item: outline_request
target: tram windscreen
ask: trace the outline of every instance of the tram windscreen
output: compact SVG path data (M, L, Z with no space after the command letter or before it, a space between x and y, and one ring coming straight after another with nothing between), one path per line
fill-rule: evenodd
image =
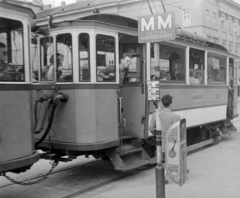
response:
M96 37L96 54L97 58L96 62L97 66L97 72L96 70L97 76L97 81L100 82L104 81L109 82L116 82L116 73L115 54L116 47L115 44L115 38L111 36L103 35L98 34ZM105 79L101 78L99 74L102 72L108 72L108 74L112 76L111 78L107 79Z
M24 77L24 71L23 50L23 25L20 21L8 19L6 18L0 17L0 82L18 81L20 82L25 80Z
M57 68L56 72L57 76L57 81L60 82L72 82L73 80L73 74L72 55L72 35L69 33L65 34L61 34L57 35L57 51L56 62Z

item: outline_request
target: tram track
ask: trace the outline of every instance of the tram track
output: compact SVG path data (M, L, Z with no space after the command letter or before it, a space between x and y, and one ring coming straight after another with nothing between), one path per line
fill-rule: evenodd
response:
M50 175L49 173L48 177L50 176L58 173L61 172L73 169L83 166L86 166L91 164L96 163L102 160L94 160L90 162L87 162L80 164L68 167L62 168L58 169L60 170L53 171ZM25 182L38 179L39 178L44 177L45 175L45 173L41 173L43 174L36 176L22 180L21 181L21 182ZM0 186L0 190L2 188L8 187L16 184L14 183L10 183L2 186Z
M76 192L66 196L62 197L63 198L73 198L80 195L91 191L104 186L108 184L110 184L116 181L118 181L127 177L135 173L130 172L132 173L125 173L125 174L120 176L106 181L101 183L87 188L82 190L80 190Z

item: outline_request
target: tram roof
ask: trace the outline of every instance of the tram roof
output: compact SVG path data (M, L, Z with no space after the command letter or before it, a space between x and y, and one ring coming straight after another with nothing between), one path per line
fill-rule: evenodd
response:
M28 14L32 19L36 19L36 16L32 9L30 8L18 5L17 5L13 3L8 2L0 1L0 7L3 9L9 10L9 9L22 13Z
M114 4L115 6L118 2L115 0L86 0L79 2L62 6L49 9L42 11L36 14L37 18L38 19L46 17L49 15L63 14L64 13L76 11L87 8L91 8L94 10L95 8L99 8L96 6L104 6L108 5L110 6Z

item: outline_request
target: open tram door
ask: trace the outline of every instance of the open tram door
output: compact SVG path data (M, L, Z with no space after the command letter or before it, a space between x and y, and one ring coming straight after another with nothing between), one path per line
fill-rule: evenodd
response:
M119 94L119 113L120 125L119 130L120 146L114 151L106 152L117 170L128 170L148 164L152 164L152 160L148 153L145 151L142 145L142 140L147 138L147 129L146 125L147 121L146 114L146 103L147 99L146 80L145 57L146 45L138 43L138 37L124 34L119 34L119 63L121 60L121 58L124 53L130 53L132 57L131 63L125 75L123 85L120 85Z
M227 113L227 119L224 121L225 129L220 130L225 134L229 134L230 135L236 133L237 131L236 127L232 124L231 120L238 116L237 109L237 63L233 58L229 58L228 62L229 66L228 75L228 94Z
M237 63L236 61L235 63L233 58L229 58L229 74L228 72L229 84L228 100L227 117L230 119L232 119L237 116L237 108L234 107L237 107L237 92L236 88L237 82Z

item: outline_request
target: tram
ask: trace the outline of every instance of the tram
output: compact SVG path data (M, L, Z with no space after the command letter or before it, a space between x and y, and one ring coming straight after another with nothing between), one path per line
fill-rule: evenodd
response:
M33 31L35 27L34 24L35 15L31 9L26 8L0 1L0 80L0 110L1 114L0 129L0 173L10 172L16 172L16 173L25 171L31 167L39 158L39 154L35 150L33 136L32 104L31 85L32 83L30 77L30 47L31 30Z
M96 158L109 158L113 164L116 170L130 170L148 164L155 163L154 137L149 133L149 124L152 114L155 110L154 104L148 100L148 91L147 82L152 81L157 74L154 69L154 44L138 44L137 21L123 16L97 13L70 20L61 16L62 21L54 22L54 17L41 13L41 24L37 24L37 30L32 38L31 46L32 110L32 117L35 121L34 133L36 149L41 149L46 152L40 157L62 161L69 161L81 155L92 155ZM187 120L187 136L188 150L193 150L200 147L220 141L222 135L237 132L231 121L237 115L237 65L238 57L231 54L222 46L207 41L206 36L200 34L190 33L181 28L177 28L177 37L174 41L154 43L159 45L160 85L161 95L168 94L172 95L174 99L172 110ZM120 87L119 70L119 62L124 52L130 53L133 58L123 83ZM97 74L112 64L115 68L113 81L107 83ZM63 96L53 112L52 105L57 102L50 99L58 95ZM198 83L192 83L190 73L195 75L198 79ZM51 70L52 74L46 75L46 70ZM192 34L198 35L191 38Z

